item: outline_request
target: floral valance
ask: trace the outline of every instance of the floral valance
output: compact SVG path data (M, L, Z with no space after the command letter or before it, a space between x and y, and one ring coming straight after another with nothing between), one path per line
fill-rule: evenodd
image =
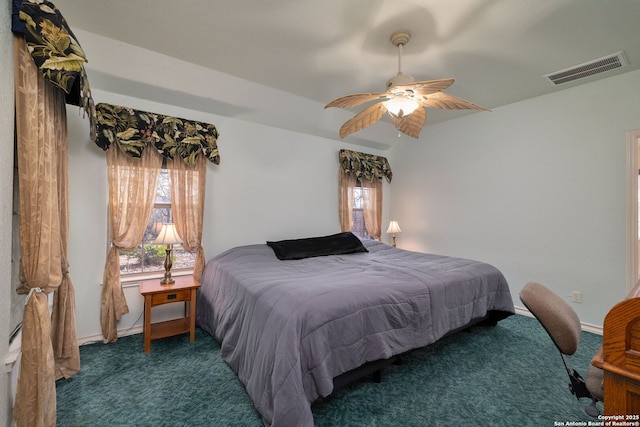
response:
M67 103L80 106L92 119L94 105L86 73L83 65L87 60L84 52L63 16L53 3L43 0L13 0L13 10L12 31L24 36L29 51L35 63L45 78L65 92Z
M390 183L392 179L392 172L390 166L386 157L378 156L344 149L339 151L339 162L345 173L350 174L355 174L357 180L361 181L365 179L371 181L384 178Z
M218 131L214 125L185 119L137 110L131 108L103 103L98 103L96 107L96 136L95 143L105 151L114 143L125 153L135 158L140 158L145 148L150 144L165 158L173 159L176 155L180 157L188 164L193 164L199 154L203 154L211 162L219 165L220 159L217 145Z

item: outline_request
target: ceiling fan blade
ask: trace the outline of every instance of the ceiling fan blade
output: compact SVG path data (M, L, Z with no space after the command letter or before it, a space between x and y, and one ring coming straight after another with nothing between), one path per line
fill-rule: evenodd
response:
M377 122L387 111L385 104L381 102L372 105L365 109L343 124L340 130L340 137L343 138L352 133L356 132Z
M420 96L427 95L441 91L448 88L456 81L452 78L448 78L446 79L442 79L426 81L417 82L406 84L400 84L393 87L405 91L413 91L416 96Z
M471 102L443 92L437 92L421 98L415 99L423 106L429 108L452 109L450 110L461 109L473 109L477 110L490 111L490 110Z
M348 108L357 106L370 101L377 100L389 97L389 94L385 92L379 93L369 93L353 94L340 97L334 100L327 104L324 108L334 107L343 108Z
M409 115L399 118L391 116L393 122L397 130L406 134L407 135L417 139L421 130L426 122L426 118L427 114L425 108L420 107L415 110Z

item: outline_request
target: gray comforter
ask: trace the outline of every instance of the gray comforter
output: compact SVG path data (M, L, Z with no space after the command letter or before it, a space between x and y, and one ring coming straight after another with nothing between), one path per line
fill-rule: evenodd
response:
M507 283L501 272L491 265L476 261L400 250L376 241L364 241L369 253L328 256L281 262L265 244L239 247L227 251L210 260L206 267L197 301L197 324L221 342L221 356L238 375L267 426L313 426L311 403L319 397L329 395L333 389L333 378L370 361L383 359L433 343L448 333L485 316L490 311L513 313L513 303Z

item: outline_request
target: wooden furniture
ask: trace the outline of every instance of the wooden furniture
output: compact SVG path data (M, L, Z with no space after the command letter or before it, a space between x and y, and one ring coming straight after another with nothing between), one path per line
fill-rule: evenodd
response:
M196 291L200 287L200 283L191 276L175 277L175 284L165 285L160 284L160 279L147 280L140 282L140 292L144 299L144 352L147 353L150 351L151 340L187 333L190 333L190 342L194 342L195 334ZM160 305L175 302L185 302L185 316L182 318L151 324L151 312L153 307Z
M604 370L604 384L605 400L604 405L605 415L616 415L625 416L624 420L640 421L640 298L630 298L619 303L610 310L605 319L603 333L603 353L601 365ZM600 363L594 359L594 364Z

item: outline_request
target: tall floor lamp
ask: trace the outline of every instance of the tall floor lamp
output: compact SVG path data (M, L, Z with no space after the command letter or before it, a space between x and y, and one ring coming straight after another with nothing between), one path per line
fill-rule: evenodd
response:
M178 235L175 228L175 224L171 223L164 223L156 239L151 244L166 245L166 256L164 264L165 270L164 278L159 282L164 285L167 284L172 284L176 282L171 276L172 259L171 254L173 244L179 244L183 242Z
M390 221L389 228L388 226L387 233L392 233L392 246L396 248L396 233L398 233L402 231L399 226L399 225L397 221Z

